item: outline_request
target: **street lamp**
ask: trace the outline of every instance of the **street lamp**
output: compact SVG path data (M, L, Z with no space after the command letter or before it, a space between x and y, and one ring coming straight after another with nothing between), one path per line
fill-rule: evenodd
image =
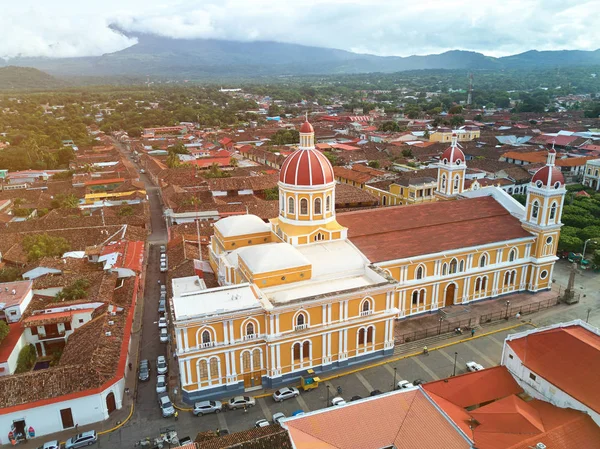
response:
M595 244L599 243L597 241L592 241L593 240L592 238L589 239L587 239L584 243L583 251L582 256L582 260L586 259L585 258L586 248L589 241L590 243L590 241Z
M441 334L441 326L443 321L443 317L440 317L439 320L438 335Z
M506 319L508 319L508 309L510 305L510 301L507 300L506 303Z
M397 367L394 367L394 374L393 379L392 390L393 392L396 388L396 381Z
M327 394L326 407L330 406L329 405L329 401L330 393L329 385L326 385L327 389Z
M456 369L457 355L459 353L455 352L454 363L453 374L452 376L454 377L456 373Z

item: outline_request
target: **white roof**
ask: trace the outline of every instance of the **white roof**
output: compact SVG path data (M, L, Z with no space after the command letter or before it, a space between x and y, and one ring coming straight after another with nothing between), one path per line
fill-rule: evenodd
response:
M495 186L488 186L477 190L467 191L460 194L461 197L472 198L491 196L507 210L512 215L520 219L524 217L525 213L525 207L510 195L502 189Z
M350 243L346 240L333 241L323 242L300 246L295 249L310 261L312 268L312 277L327 277L363 273L368 262L361 253Z
M58 274L63 272L57 269L45 267L37 267L22 274L23 279L31 280L43 276L47 274Z
M181 277L172 279L172 291L174 297L186 296L191 293L195 293L206 289L205 281L196 275L195 276Z
M258 296L248 282L243 284L201 290L193 293L189 293L185 296L174 296L172 301L174 310L175 320L184 320L204 316L256 308L260 307L260 302Z
M214 226L224 237L228 237L261 233L270 232L270 226L257 216L248 214L246 215L238 215L225 218L218 221Z
M62 258L78 258L80 259L85 257L85 251L71 251L63 254Z
M292 268L302 266L310 265L311 263L298 249L287 243L272 243L246 247L240 249L237 256L242 259L246 265L253 274L262 273Z

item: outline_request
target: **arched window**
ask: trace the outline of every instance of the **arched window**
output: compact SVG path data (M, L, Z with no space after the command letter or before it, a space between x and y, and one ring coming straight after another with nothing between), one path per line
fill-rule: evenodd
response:
M458 263L456 259L452 259L450 263L450 271L449 269L450 274L453 274L457 272Z
M318 215L322 214L322 202L320 198L316 198L314 201L314 214Z
M242 372L247 373L251 372L252 370L252 364L250 351L244 351L242 355Z
M295 207L294 198L290 197L288 199L288 213L290 214L294 214L295 212Z
M363 300L363 301L361 309L361 315L367 315L371 313L371 301L367 298Z
M358 332L358 345L360 346L365 344L366 336L366 332L364 328L360 328Z
M532 218L538 218L539 210L539 204L537 200L533 202L532 209Z
M424 276L424 270L423 266L418 266L416 270L415 279L422 279Z
M442 190L446 188L446 176L447 175L443 174L441 180L441 188Z
M480 292L481 288L481 278L477 278L475 284L475 292Z
M310 343L309 341L305 341L303 344L302 349L302 358L304 359L308 359L310 356Z
M214 380L218 382L220 381L219 376L219 362L218 358L214 357L210 359L210 367L209 365L210 371L210 377L211 381Z
M367 344L373 343L374 337L374 328L373 326L369 326L367 330L366 340Z
M262 359L261 355L261 351L258 349L254 349L252 353L252 357L253 371L261 370L262 366L261 359Z
M314 241L320 241L324 240L324 235L321 232L317 233L314 237Z
M205 345L209 345L211 342L211 335L209 331L208 330L204 330L201 337L202 339L202 344Z
M246 336L254 336L255 332L254 327L254 323L251 322L246 325Z
M511 274L510 284L513 285L515 284L516 278L516 272L514 269Z
M442 276L445 276L447 274L448 266L445 262L442 267Z
M198 370L199 380L200 382L209 380L208 379L208 364L206 360L200 360L198 364Z
M306 198L302 198L300 201L300 214L303 215L308 215L308 201Z
M384 195L382 198L382 205L385 206L387 205L387 197Z
M481 286L482 291L484 291L485 293L487 281L487 276L483 276L485 277L482 277Z
M284 196L282 193L280 196L280 209L281 211L285 211L285 201Z
M487 256L488 255L484 254L480 257L479 263L479 267L485 267L487 264Z
M557 204L556 202L553 202L550 208L549 220L553 223L554 222L556 218Z
M515 248L513 248L509 253L509 262L514 262L517 257L517 253Z
M425 300L426 290L424 289L422 289L419 294L419 301L420 305L424 305L425 304Z
M455 191L459 189L459 187L460 179L458 175L454 178L454 189Z
M465 264L464 260L461 260L459 264L459 272L463 272L464 270L464 262Z
M330 212L331 210L331 197L329 194L326 198L326 203L325 208L326 212Z
M296 330L300 330L304 329L308 327L308 320L306 315L305 312L301 312L296 315L295 322L295 326Z
M295 343L293 346L293 361L295 362L299 362L301 359L301 352L302 348L301 343Z
M420 291L416 290L412 293L412 305L416 305L415 306L419 304L419 292Z
M504 279L504 286L508 286L510 283L510 277L511 273L507 271L505 274Z

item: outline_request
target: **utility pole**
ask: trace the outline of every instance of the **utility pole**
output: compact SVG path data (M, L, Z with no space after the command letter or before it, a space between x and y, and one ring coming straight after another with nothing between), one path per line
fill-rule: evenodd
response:
M469 82L468 93L467 98L466 105L470 106L472 103L472 99L473 79L473 75L471 72L469 75Z

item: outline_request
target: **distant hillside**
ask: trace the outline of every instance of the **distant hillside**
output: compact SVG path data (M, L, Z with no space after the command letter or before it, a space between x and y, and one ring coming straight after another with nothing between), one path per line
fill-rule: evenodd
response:
M365 54L358 54L342 50L265 41L243 42L209 39L175 39L147 34L127 34L138 39L138 43L124 50L95 57L53 59L43 58L16 58L9 63L38 68L56 76L152 76L185 79L287 75L332 74L344 74L378 72L388 73L409 70L432 69L528 69L545 67L600 64L600 51L561 51L545 52L531 51L503 58L488 57L480 53L455 50L436 55L399 57L383 57Z
M66 85L64 82L42 71L35 68L12 66L0 67L0 90L17 89L48 89L62 87Z

